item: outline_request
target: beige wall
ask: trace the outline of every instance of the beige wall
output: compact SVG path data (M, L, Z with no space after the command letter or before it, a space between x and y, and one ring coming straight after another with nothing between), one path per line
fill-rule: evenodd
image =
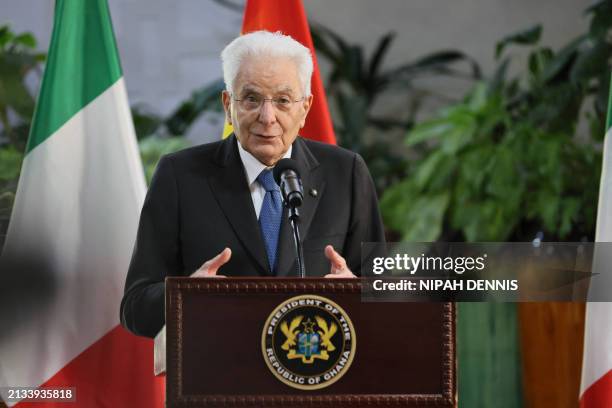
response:
M309 19L330 28L352 43L365 45L369 57L380 38L389 31L394 31L396 36L384 63L384 67L392 67L415 60L428 53L445 49L458 49L477 59L485 76L492 74L496 66L494 55L496 42L508 35L539 23L543 24L542 44L557 49L566 44L577 35L585 32L589 22L582 13L593 1L589 0L359 0L303 0ZM446 79L438 76L420 79L414 86L433 91L442 96L427 99L419 112L418 119L430 116L453 100L459 100L471 86L472 82L468 80ZM384 117L405 118L409 97L405 94L398 95L388 94L374 106L374 113ZM510 73L518 72L526 65L527 48L510 47L505 53L514 57L510 66ZM390 140L402 137L401 133L386 132L386 137ZM374 138L381 137L372 129L367 136ZM329 68L323 59L321 66L324 74Z
M454 48L463 50L476 58L487 70L494 66L493 54L495 42L510 33L537 23L544 23L543 42L547 45L558 47L587 27L587 21L581 13L594 1L590 0L377 0L303 0L309 18L332 28L346 38L351 38L355 43L364 44L370 49L383 34L392 30L398 34L390 55L389 64L400 63L437 49Z
M332 28L344 37L356 43L364 44L369 51L383 34L392 30L398 34L385 63L390 66L411 60L431 51L449 48L461 49L473 56L481 63L486 73L494 67L493 50L495 42L507 34L539 22L544 24L544 43L557 47L587 27L581 11L593 2L586 0L303 0L310 19ZM224 44L240 32L241 13L224 8L212 0L109 0L124 72L131 102L147 104L154 112L167 113L194 89L221 76L218 55ZM10 21L16 31L33 31L40 40L40 49L46 49L52 26L53 0L2 0L1 23ZM198 141L217 137L221 124L203 120L194 130L192 136ZM437 79L432 85L460 95L467 85L454 82L441 82ZM245 0L231 0L240 5Z

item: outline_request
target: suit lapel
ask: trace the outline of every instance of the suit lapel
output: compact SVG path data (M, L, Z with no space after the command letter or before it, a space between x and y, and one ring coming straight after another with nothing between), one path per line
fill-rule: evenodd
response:
M265 247L253 206L249 188L245 175L242 163L239 157L236 138L233 134L220 144L215 156L215 161L221 167L217 173L209 177L209 181L212 191L227 219L233 228L234 232L249 254L257 267L259 274L270 275Z
M325 185L324 176L320 170L318 162L301 137L297 137L293 145L292 158L298 162L302 171L301 177L304 193L304 198L303 205L299 208L300 218L299 228L302 242L307 235L319 201L324 191ZM277 270L279 276L293 275L298 274L294 264L296 261L293 233L291 224L287 217L287 210L284 209L279 242L279 256ZM315 197L309 192L316 189L317 193Z

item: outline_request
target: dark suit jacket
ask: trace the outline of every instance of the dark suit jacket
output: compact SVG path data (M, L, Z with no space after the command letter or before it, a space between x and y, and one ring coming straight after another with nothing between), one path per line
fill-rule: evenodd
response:
M206 261L228 247L232 250L231 260L220 269L220 274L230 276L272 276L267 260L265 248L237 145L235 135L222 141L193 147L163 157L160 161L148 191L141 214L136 243L126 281L124 296L121 303L121 320L123 325L137 335L154 337L164 324L164 279L168 276L189 276ZM359 155L338 147L299 138L293 144L292 158L301 164L305 199L300 210L301 219L300 230L302 239L307 276L322 276L330 272L330 264L324 255L324 247L330 243L345 258L350 269L356 274L360 274L362 242L384 242L384 233L373 183L365 164ZM284 214L280 231L277 276L296 276L294 243L290 224Z

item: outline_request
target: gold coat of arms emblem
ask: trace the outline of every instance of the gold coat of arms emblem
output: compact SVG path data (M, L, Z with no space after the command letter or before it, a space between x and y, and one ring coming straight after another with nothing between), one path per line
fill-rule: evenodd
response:
M329 386L339 380L348 370L353 360L356 349L355 329L348 315L339 305L329 299L316 295L301 295L286 300L273 310L265 323L262 334L262 352L267 365L277 379L294 388L305 390L315 390Z

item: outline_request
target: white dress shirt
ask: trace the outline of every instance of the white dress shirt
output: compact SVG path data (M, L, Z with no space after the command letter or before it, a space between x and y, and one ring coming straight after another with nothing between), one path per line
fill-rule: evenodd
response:
M266 192L262 185L257 180L257 178L262 171L267 168L271 168L262 163L242 147L240 142L238 141L238 147L240 158L242 162L249 187L254 208L258 219ZM291 158L292 145L290 147L282 158Z

